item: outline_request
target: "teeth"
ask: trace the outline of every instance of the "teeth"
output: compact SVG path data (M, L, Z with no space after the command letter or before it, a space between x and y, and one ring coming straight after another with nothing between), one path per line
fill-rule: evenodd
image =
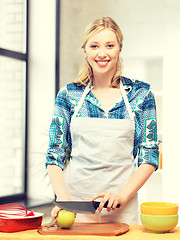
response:
M103 65L103 66L107 64L108 61L102 61L104 62L98 61L98 64Z

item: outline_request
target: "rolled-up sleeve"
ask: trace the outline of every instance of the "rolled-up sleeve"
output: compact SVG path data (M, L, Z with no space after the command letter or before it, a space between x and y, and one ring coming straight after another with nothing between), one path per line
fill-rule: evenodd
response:
M46 168L48 164L49 165L56 165L64 169L64 163L66 156L66 151L67 147L71 144L69 127L70 123L70 103L68 99L68 92L65 86L64 88L60 90L56 97L54 109L51 123L49 131L49 147L47 151L46 158Z
M139 145L138 166L139 166L144 163L150 164L155 166L156 170L158 169L159 161L159 144L157 134L157 125L156 108L155 99L151 89L150 89L147 94L142 105L141 126L142 131L141 132L141 136Z

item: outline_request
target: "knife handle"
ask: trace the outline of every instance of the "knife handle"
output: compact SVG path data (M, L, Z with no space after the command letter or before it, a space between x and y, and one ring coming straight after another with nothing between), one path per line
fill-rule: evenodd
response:
M93 201L94 208L97 209L99 207L100 203L101 202ZM104 205L104 206L102 207L107 208L109 201L107 201ZM116 208L120 208L120 204L119 203L116 207Z

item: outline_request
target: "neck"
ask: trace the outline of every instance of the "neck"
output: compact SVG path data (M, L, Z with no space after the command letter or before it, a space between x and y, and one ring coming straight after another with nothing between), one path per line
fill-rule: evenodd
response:
M110 88L111 85L112 75L110 76L104 75L106 74L102 74L98 75L96 74L94 75L93 84L95 89L99 88L100 89Z
M113 68L109 71L107 71L103 73L94 72L93 84L95 89L98 88L104 89L111 88L111 81L116 72L116 67Z

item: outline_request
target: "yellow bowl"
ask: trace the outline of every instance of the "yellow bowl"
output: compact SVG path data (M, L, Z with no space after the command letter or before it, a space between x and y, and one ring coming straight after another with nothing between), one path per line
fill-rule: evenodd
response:
M178 222L178 215L166 215L168 216L149 215L141 214L141 221L144 227L149 230L153 232L159 233L163 233L168 232L174 228L175 228Z
M141 211L142 214L153 215L176 215L178 212L178 204L166 202L145 202L140 205Z

